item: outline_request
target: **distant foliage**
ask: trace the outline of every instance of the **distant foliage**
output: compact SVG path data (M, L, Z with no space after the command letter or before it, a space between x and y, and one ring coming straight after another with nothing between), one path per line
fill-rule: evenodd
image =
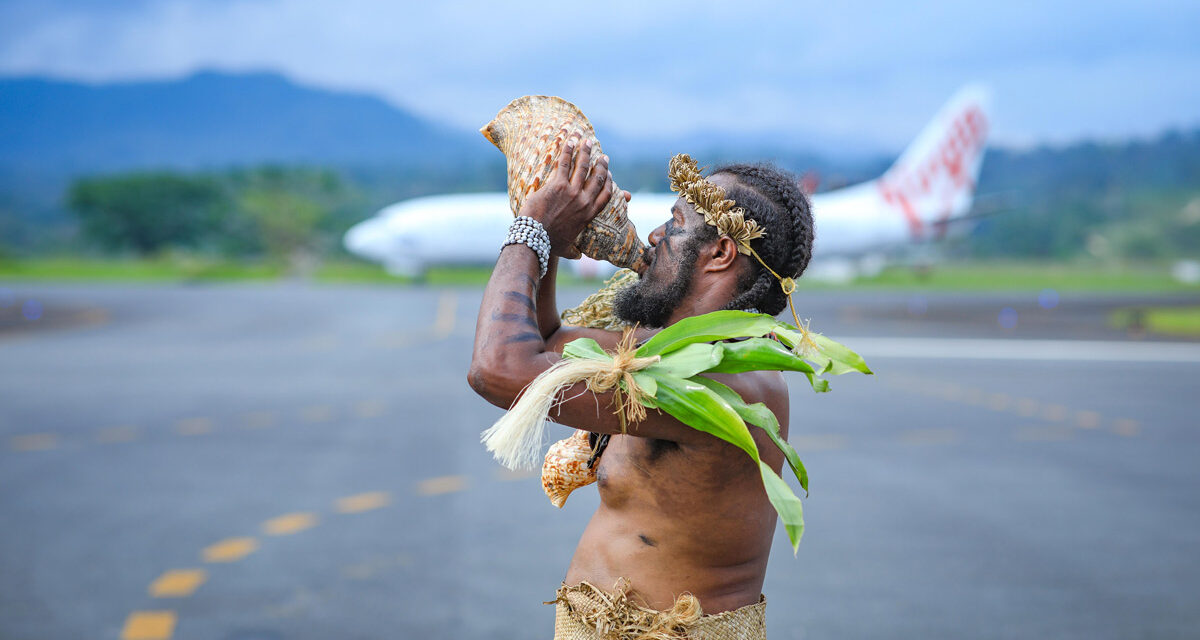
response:
M985 158L978 192L999 195L1006 204L994 215L982 219L964 250L974 257L1072 258L1083 254L1102 259L1117 258L1144 260L1200 256L1200 130L1187 133L1172 132L1156 140L1116 144L1083 143L1059 149L1046 147L1023 152L991 150Z
M133 173L76 180L65 199L78 218L84 240L103 250L147 254L177 248L227 256L263 256L288 261L301 254L320 256L342 251L340 240L346 229L390 203L406 198L441 193L504 190L504 160L496 154L483 160L465 160L451 164L431 162L418 166L359 166L337 171L321 168L270 166L205 173ZM1112 144L1086 143L1021 151L993 149L984 158L977 209L986 210L988 201L996 211L979 219L972 234L953 249L964 257L1064 259L1086 256L1102 259L1169 260L1200 255L1200 129L1187 133L1171 133L1154 140ZM825 163L808 156L776 156L781 165L800 171L817 167L822 191L877 176L890 162L863 163L855 167ZM634 192L665 190L666 160L614 158L613 172L619 185ZM0 246L30 244L20 238L33 236L33 226L3 212L21 208L0 198ZM711 152L704 160L716 164L728 158L745 159L745 154Z
M334 250L345 228L358 219L363 207L360 196L332 170L267 166L213 174L139 173L78 180L70 187L68 202L79 218L84 237L105 250L150 255L169 249L185 249L230 256L263 255L284 261L302 253L314 255Z
M79 215L83 233L103 247L113 250L130 250L143 255L153 254L169 246L195 247L213 230L220 227L221 220L228 212L228 196L216 181L208 177L196 177L165 173L140 173L108 178L78 180L70 189L68 200L70 205Z

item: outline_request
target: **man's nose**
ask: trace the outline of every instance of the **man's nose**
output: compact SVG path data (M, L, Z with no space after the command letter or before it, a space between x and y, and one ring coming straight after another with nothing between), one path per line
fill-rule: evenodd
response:
M656 246L665 235L665 223L654 229L649 235L648 239L650 246Z

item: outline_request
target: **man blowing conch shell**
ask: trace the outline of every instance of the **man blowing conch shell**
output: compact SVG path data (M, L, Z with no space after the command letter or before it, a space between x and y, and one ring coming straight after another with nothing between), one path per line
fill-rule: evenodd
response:
M776 520L757 465L739 448L651 409L641 421L625 425L614 411L614 392L593 393L581 383L559 395L563 402L550 415L555 422L609 437L596 463L600 505L583 533L558 593L555 638L765 638L763 583ZM788 304L779 280L798 277L809 263L814 229L808 199L790 176L767 166L732 165L681 186L679 198L652 234L640 281L617 294L612 310L619 319L638 326L638 341L681 319L723 309L754 310L774 316ZM589 169L590 143L571 140L546 184L526 199L488 283L479 313L469 384L490 403L508 409L532 380L559 360L564 344L588 336L610 352L618 346L622 333L562 325L554 296L558 258L573 254L572 242L609 200L612 180L606 156ZM782 437L788 435L789 391L778 370L710 375L735 390L748 403L762 402L778 417ZM718 186L745 214L732 226L687 196L695 186ZM752 430L764 460L778 472L785 459L760 428ZM739 243L751 245L755 256L739 250Z

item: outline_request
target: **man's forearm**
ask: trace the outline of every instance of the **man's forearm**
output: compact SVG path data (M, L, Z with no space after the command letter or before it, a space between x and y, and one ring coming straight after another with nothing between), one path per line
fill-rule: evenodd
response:
M514 398L523 385L510 384L511 374L546 351L546 344L539 325L535 303L539 296L538 263L535 253L523 245L509 245L503 249L485 290L478 317L471 370L469 374L469 382L476 391L492 402L502 402L510 396Z
M547 340L561 325L556 302L556 278L559 261L558 257L551 256L546 273L539 283L536 301L537 322L543 339Z

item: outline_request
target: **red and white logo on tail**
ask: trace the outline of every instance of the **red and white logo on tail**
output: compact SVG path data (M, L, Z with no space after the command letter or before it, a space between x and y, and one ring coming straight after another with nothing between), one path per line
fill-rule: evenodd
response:
M937 114L911 145L877 182L883 200L906 219L913 239L919 240L943 236L948 220L965 215L970 208L984 153L989 127L990 92L982 86L968 86L959 91Z

